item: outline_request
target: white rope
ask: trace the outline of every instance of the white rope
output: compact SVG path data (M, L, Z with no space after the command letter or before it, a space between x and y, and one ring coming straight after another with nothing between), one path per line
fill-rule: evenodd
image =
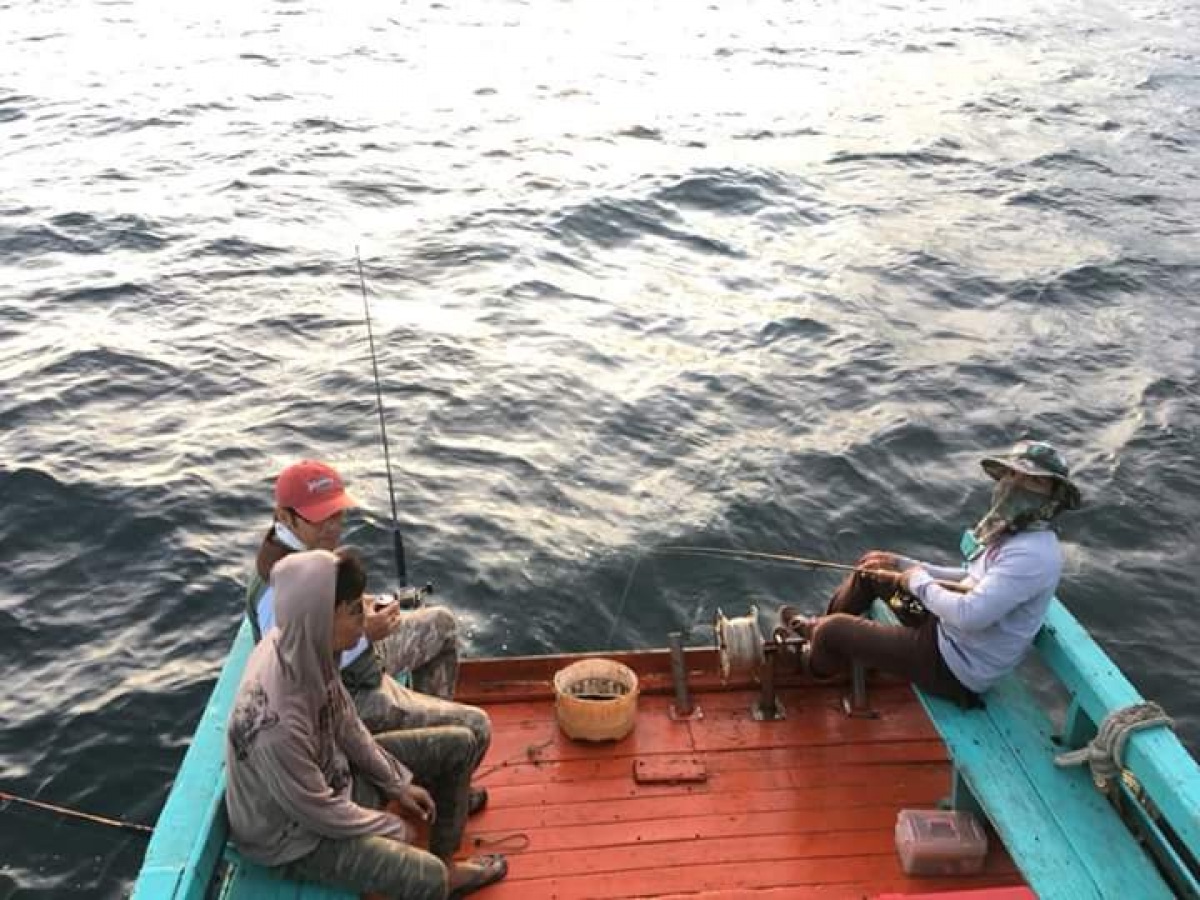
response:
M1111 783L1120 775L1123 765L1124 748L1130 736L1137 731L1161 725L1173 728L1175 723L1156 702L1144 702L1115 710L1107 715L1101 724L1095 738L1082 748L1055 756L1055 764L1061 767L1088 764L1091 770L1092 779L1099 789L1107 792Z

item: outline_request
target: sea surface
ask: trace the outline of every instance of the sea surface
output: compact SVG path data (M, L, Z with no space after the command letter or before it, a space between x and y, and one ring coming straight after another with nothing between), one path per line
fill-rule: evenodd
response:
M960 531L984 511L990 486L977 461L1026 435L1058 442L1074 468L1088 505L1061 520L1067 563L1060 596L1147 696L1165 704L1190 749L1200 748L1200 617L1196 616L1200 501L1200 5L1196 2L638 2L336 3L329 0L188 3L0 1L0 790L153 824L241 617L243 576L271 513L272 478L286 463L311 455L334 463L362 502L346 537L369 553L374 587L390 585L389 502L355 255L361 254L376 336L384 409L410 574L460 615L468 651L478 655L658 646L677 627L710 642L712 614L793 602L816 611L837 581L832 574L655 553L662 543L735 547L848 561L872 546L953 562ZM127 893L145 848L142 837L0 803L0 898L117 897Z

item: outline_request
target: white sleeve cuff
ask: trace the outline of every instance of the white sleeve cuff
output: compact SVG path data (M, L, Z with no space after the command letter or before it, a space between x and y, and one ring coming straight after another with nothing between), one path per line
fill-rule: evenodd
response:
M931 574L923 568L919 568L916 572L908 577L907 584L909 591L921 599L923 590L935 581Z

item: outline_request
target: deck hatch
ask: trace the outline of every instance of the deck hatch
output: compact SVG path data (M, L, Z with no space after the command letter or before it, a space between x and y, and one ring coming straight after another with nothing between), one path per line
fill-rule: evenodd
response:
M657 784L702 783L708 780L707 766L699 758L691 756L654 756L650 757L635 758L633 766L634 781L640 784Z

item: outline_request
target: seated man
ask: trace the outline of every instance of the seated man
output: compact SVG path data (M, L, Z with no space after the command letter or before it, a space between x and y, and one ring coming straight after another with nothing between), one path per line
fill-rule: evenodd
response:
M979 705L979 695L1016 667L1031 646L1058 585L1062 567L1061 549L1050 523L1061 511L1078 509L1082 498L1061 455L1050 444L1021 440L1006 456L985 458L981 466L996 482L989 511L963 539L967 569L930 566L890 552L872 551L858 561L859 571L847 578L833 595L824 618L804 619L787 606L780 612L786 625L810 638L804 656L809 673L819 678L844 672L852 660L908 679L922 689L968 706ZM898 589L916 598L928 613L897 627L862 618L875 597L888 595Z
M356 555L318 550L296 554L275 566L271 580L276 589L276 624L250 654L230 716L225 753L227 772L226 804L233 841L247 858L290 877L357 892L373 891L399 897L444 900L450 891L455 898L504 877L508 865L502 856L482 857L459 863L452 862L464 829L475 739L466 728L450 726L392 732L373 739L360 720L337 673L337 654L354 645L362 635L364 573ZM430 824L430 853L411 846L415 831L403 818L375 807L390 797L404 814Z
M457 625L452 612L440 606L404 611L395 603L378 610L370 600L365 613L365 634L341 656L341 677L365 726L373 733L441 725L462 725L473 733L476 745L471 769L476 768L485 755L492 737L489 716L477 707L451 702L458 675ZM257 642L275 622L274 593L269 583L273 567L288 554L309 549L334 549L340 540L344 511L355 506L338 473L325 463L307 460L286 467L276 480L274 521L260 545L246 595L246 611ZM471 813L481 810L487 801L486 789L478 788L471 794ZM411 671L414 691L402 686L391 676Z

